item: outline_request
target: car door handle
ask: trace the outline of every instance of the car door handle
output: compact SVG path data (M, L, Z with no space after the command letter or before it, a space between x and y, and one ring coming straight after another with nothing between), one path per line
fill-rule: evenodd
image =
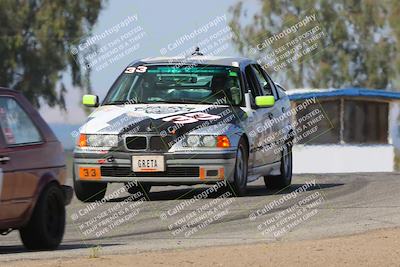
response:
M0 163L4 163L10 161L11 158L7 156L0 156Z
M268 113L268 118L271 119L273 118L273 114L272 113Z

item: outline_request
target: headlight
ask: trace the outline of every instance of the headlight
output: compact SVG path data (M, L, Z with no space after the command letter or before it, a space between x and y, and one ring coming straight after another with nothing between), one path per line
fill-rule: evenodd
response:
M82 147L117 147L118 145L118 137L117 135L113 135L103 134L105 135L99 134L90 134L88 135L84 134L80 134L80 135L77 146Z
M187 135L183 142L183 146L188 147L215 147L226 148L230 147L230 142L228 137L224 135L212 136L214 135Z
M200 136L192 135L190 136L188 136L186 140L187 146L193 147L200 146Z
M217 142L216 137L214 136L204 136L202 139L202 141L204 145L204 146L209 147L215 147Z

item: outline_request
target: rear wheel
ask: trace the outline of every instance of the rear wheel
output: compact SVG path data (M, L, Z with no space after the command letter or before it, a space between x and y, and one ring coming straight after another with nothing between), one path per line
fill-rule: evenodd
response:
M74 174L74 188L75 194L78 199L83 202L92 202L99 201L103 199L105 195L107 187L107 183L91 182L89 182L77 181Z
M268 189L282 189L290 185L291 184L292 176L292 167L293 169L292 160L292 149L290 145L286 144L283 146L280 168L280 175L269 176L265 176L264 178L265 184Z
M26 248L34 250L43 249L56 249L61 242L64 234L65 226L65 208L64 201L65 203L63 192L57 184L50 184L44 189L37 202L30 220L27 225L20 229L20 236Z
M234 174L234 181L228 184L229 188L235 196L243 196L246 194L247 188L248 165L248 151L247 146L243 139L241 139L239 143L236 155L236 160Z

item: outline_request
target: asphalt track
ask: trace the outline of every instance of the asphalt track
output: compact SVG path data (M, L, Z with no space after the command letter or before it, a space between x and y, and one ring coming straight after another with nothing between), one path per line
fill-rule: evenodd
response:
M6 261L20 259L36 259L70 257L95 253L94 246L104 254L133 253L142 251L196 247L269 242L279 242L287 240L310 240L358 233L373 229L400 227L400 173L353 173L351 174L295 175L291 187L279 192L266 189L261 179L249 185L248 196L240 198L218 198L227 192L222 190L215 191L205 199L191 200L205 191L208 187L154 187L149 195L151 201L136 202L132 201L120 202L129 198L126 192L105 203L93 208L75 199L68 208L68 220L64 240L58 251L49 252L30 252L25 250L20 242L18 232L14 231L8 235L0 237L0 266L6 265ZM107 190L108 194L119 190L121 184L115 184ZM296 190L306 189L307 191L294 194ZM95 224L98 228L90 233L88 229L94 229ZM189 222L189 228L182 228ZM106 227L109 231L101 234ZM316 186L310 186L314 180ZM182 204L183 210L179 209Z

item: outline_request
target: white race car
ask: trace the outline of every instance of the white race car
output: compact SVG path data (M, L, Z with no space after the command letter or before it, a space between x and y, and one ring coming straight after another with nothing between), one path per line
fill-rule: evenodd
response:
M86 106L97 107L80 129L80 134L74 153L74 185L76 196L82 201L95 201L103 198L108 183L120 183L137 182L138 186L128 188L131 193L138 190L149 192L151 185L185 185L223 181L238 196L245 195L247 183L263 176L268 188L282 188L291 184L292 170L291 139L293 134L290 117L286 113L290 108L289 100L283 89L275 84L264 70L254 61L244 58L214 57L196 55L189 58L148 58L133 62L126 68L114 83L101 105L96 95L84 95L83 102Z

